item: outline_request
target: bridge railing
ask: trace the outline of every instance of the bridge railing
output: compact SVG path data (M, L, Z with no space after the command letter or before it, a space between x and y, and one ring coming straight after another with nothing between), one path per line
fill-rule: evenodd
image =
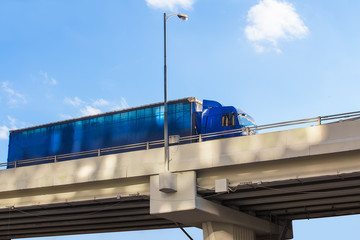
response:
M306 124L316 123L316 126L336 120L342 121L351 120L360 120L360 110L355 112L352 112L332 115L309 118L291 121L288 121L243 128L211 133L196 135L180 137L179 142L174 144L183 144L203 141L222 138L237 137L241 136L252 135L260 131L277 128L295 126ZM87 157L92 157L137 150L143 150L152 148L163 147L164 143L164 140L156 140L147 142L131 144L113 147L99 149L58 155L24 160L12 162L0 163L0 168L14 168L24 166L70 160Z

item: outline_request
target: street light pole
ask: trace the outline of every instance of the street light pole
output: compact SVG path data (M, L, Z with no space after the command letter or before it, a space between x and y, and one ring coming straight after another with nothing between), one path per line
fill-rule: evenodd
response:
M166 28L167 16L165 12L164 14L164 143L165 163L165 171L169 171L169 147L168 128L168 121L167 102L167 68L166 51L167 47L166 46L167 41L166 40Z
M164 12L164 143L165 163L165 171L169 173L169 142L168 125L168 121L167 100L167 63L166 56L167 58L166 49L167 49L166 42L166 35L167 37L166 30L166 23L168 19L174 16L178 16L181 20L186 21L188 20L188 16L184 14L172 14L168 15Z

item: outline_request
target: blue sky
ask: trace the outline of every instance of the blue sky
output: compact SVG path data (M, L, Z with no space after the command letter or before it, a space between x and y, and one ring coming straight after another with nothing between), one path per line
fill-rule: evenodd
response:
M136 0L132 1L66 0L0 0L0 162L6 162L9 129L21 128L91 114L163 101L163 12L181 12L189 15L189 21L184 22L172 17L168 22L168 99L175 99L192 96L202 99L217 100L225 105L240 107L254 117L258 124L262 124L359 110L360 64L360 2L353 0L336 1L286 0ZM360 220L359 216L294 222L295 239L357 239L360 231L356 223ZM93 237L111 239L138 239L141 233L116 233ZM169 231L149 231L144 233L148 238L167 239ZM174 230L170 233L177 239L185 239L181 230ZM201 239L201 231L194 230L194 239ZM90 239L80 236L75 239Z

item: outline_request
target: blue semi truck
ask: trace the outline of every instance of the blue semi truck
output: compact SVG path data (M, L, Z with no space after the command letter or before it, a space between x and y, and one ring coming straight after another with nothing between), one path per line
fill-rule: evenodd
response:
M159 140L163 140L164 136L163 132L164 124L164 110L163 103L152 104L105 113L37 126L16 130L10 131L8 158L8 163L16 162L18 166L30 165L43 163L48 161L33 163L25 163L29 159L44 158L52 156L69 156L74 160L74 154L81 152L85 153L93 150L110 148L119 146L146 142ZM244 112L231 106L223 106L219 103L215 101L205 100L202 102L193 97L168 102L168 119L169 135L178 135L182 137L216 132L253 126L255 125L254 120ZM8 167L13 167L14 165L9 164Z

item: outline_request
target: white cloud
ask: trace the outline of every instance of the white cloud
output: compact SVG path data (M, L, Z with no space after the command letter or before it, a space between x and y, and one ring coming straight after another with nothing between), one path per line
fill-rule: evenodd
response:
M172 11L176 11L178 8L182 8L187 10L191 9L195 1L196 0L146 0L148 6L154 8L164 9Z
M9 131L11 129L6 126L0 126L0 140L7 140L9 136Z
M8 125L11 127L5 126L7 125L0 126L0 140L7 140L9 136L9 131L12 129L17 129L17 126L16 126L18 122L17 120L9 116L7 116L8 121L7 119ZM21 123L21 125L24 125L24 123Z
M93 102L93 106L98 107L109 105L109 102L108 101L103 99L104 98L99 98L101 99L98 99Z
M8 103L11 104L23 103L27 103L26 98L21 94L13 89L9 87L9 82L6 81L1 83L3 84L1 85L4 92L5 91L7 93L8 99Z
M12 129L16 129L17 128L16 125L17 120L9 116L7 116L8 120L10 123L10 128Z
M57 80L53 77L47 74L49 73L45 72L42 72L42 71L39 73L42 77L43 75L44 81L44 83L47 84L53 85L57 85Z
M69 98L67 96L64 100L65 103L72 105L72 106L77 107L85 103L86 102L82 101L79 97Z
M59 115L62 120L65 120L75 118L73 116L66 114L61 114Z
M76 97L70 98L68 97L64 99L64 103L68 104L74 107L79 111L81 116L94 115L99 114L103 112L111 111L126 108L130 107L129 106L125 98L121 97L120 104L100 98L95 100L92 100L91 103L88 101L84 101L79 98L80 97ZM61 119L66 119L73 118L73 116L66 114L60 114ZM76 118L76 113L75 116Z
M129 108L129 106L125 98L123 97L121 97L121 107L124 108Z
M279 40L285 40L300 39L305 37L308 35L309 31L307 27L301 19L293 5L285 1L271 0L260 0L260 2L249 10L247 18L248 24L245 29L245 36L253 43L254 47L257 52L264 52L265 50L272 49L278 52L282 52L278 46Z
M85 108L80 109L80 113L81 112L83 116L92 115L100 114L102 112L101 110L88 105L86 106L85 107Z
M121 99L120 104L114 105L112 108L112 110L118 110L122 109L129 108L129 106L125 98L123 97L121 97Z

